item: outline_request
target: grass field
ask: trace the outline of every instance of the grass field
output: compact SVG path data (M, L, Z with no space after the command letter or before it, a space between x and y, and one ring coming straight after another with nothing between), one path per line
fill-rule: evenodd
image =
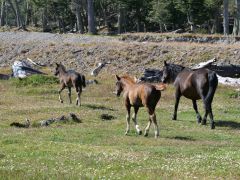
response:
M216 129L211 131L208 120L206 127L196 124L196 117L190 100L182 98L180 102L177 121L171 121L174 102L174 90L172 86L162 93L162 97L158 105L156 113L160 129L160 137L155 140L152 126L150 130L149 137L145 137L137 135L131 121L131 130L128 136L123 135L126 127L125 120L126 114L122 97L117 99L112 93L115 87L114 76L103 75L97 79L101 83L97 85L89 85L82 94L82 106L69 105L66 91L63 92L64 103L62 105L58 100L58 84L54 82L35 84L31 81L24 83L14 80L0 82L0 179L196 179L240 179L240 99L235 89L222 86L218 87L213 104L213 110L216 122ZM26 117L33 123L53 117L69 114L71 112L76 113L84 123L67 123L53 124L48 127L43 127L23 129L14 128L9 126L11 122L23 122ZM139 112L138 119L141 129L146 127L148 116L143 107ZM116 117L111 120L103 120L99 117L103 114L108 114ZM200 111L203 115L202 102L198 101ZM74 100L77 95L73 92Z

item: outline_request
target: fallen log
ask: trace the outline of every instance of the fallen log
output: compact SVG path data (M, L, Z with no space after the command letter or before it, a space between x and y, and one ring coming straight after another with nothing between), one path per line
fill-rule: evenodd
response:
M12 66L13 76L15 77L24 78L30 75L35 74L45 74L46 76L46 73L44 73L38 70L31 67L32 66L30 65L34 63L32 62L34 61L30 61L30 59L26 59L29 61L24 60L20 61L15 61ZM37 65L36 62L34 65ZM29 64L29 63L27 63L30 62L31 64ZM39 64L38 66L40 66Z
M162 75L162 71L161 70L153 69L145 69L143 77L140 77L139 81L154 82L160 82L161 80Z
M216 72L219 76L226 77L236 78L240 78L240 65L231 65L233 64L220 65L212 64L218 60L215 58L214 58L210 60L205 62L200 63L192 67L191 69L194 69L207 68Z
M4 74L0 74L0 80L7 80L12 76L10 75Z
M102 62L98 63L98 64L96 68L92 70L91 75L93 76L97 76L102 69L104 67L105 67L106 64L110 64L110 62Z

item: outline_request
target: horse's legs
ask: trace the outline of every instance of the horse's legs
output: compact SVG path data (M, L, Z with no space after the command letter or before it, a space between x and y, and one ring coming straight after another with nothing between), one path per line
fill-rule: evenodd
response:
M71 96L71 87L68 87L68 93L70 105L72 103Z
M63 102L63 101L61 97L61 92L65 89L65 85L64 84L60 87L62 88L58 91L59 95L59 100L62 104Z
M179 88L177 88L175 94L175 102L174 113L172 119L173 120L177 120L177 113L179 102L181 95Z
M197 115L197 122L200 123L201 123L202 118L201 117L198 111L197 103L196 100L192 100L193 106L194 109Z
M209 115L211 122L211 129L215 129L215 123L213 117L211 104L209 104Z
M76 101L76 105L81 106L81 102L80 97L82 91L82 87L76 87L77 97Z
M139 109L139 107L134 107L134 113L132 117L133 122L134 122L137 133L140 135L142 134L142 131L140 129L138 124L137 123L137 113Z
M148 108L149 117L153 123L154 124L155 134L155 138L158 138L159 136L159 128L157 123L156 116L154 110Z
M212 109L211 104L211 102L206 102L208 101L204 100L205 116L204 114L203 123L201 124L206 125L206 122L208 114L209 114L210 119L211 123L211 129L215 129L215 123L213 119Z
M131 107L129 103L127 103L125 104L127 111L126 119L127 125L127 126L125 134L126 135L129 133L130 129L130 111Z
M156 116L154 112L151 116L150 114L150 118L151 118L154 125L155 133L155 138L158 138L159 136L159 128L156 120Z
M152 122L151 118L149 116L149 121L145 129L145 131L144 136L147 137L148 135L149 130Z

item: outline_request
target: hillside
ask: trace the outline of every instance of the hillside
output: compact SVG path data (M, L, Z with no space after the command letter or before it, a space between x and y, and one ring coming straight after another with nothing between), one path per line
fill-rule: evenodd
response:
M140 41L126 41L123 37L115 36L94 36L71 34L56 34L33 32L0 32L0 67L9 67L13 61L26 58L30 58L36 62L50 66L51 66L56 62L63 62L67 67L76 69L85 73L89 73L90 71L98 62L107 61L112 63L103 70L109 72L130 73L139 74L146 68L161 68L163 60L165 60L188 66L216 57L218 58L218 63L224 63L239 64L240 55L240 51L237 44L215 43L217 44L210 43L169 42L164 41L158 42ZM162 36L160 34L155 34L154 37Z

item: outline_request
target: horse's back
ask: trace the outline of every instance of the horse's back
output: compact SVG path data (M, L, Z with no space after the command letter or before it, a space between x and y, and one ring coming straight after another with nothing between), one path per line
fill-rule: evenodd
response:
M68 85L69 86L78 87L84 85L85 88L85 76L83 79L82 76L84 76L79 73L73 70L68 70L67 72L67 76L66 77L65 76L66 82Z
M142 83L144 84L138 83L140 84L135 84L129 91L128 95L131 103L133 105L146 106L150 104L152 104L156 105L159 100L161 96L161 91L156 89L155 86L151 85L152 84L148 84Z
M208 73L211 71L205 68L201 68L203 69L193 70L184 70L181 72L179 74L176 79L174 83L175 86L180 88L181 94L190 99L196 100L201 99L200 93L201 94L207 94L209 87Z

